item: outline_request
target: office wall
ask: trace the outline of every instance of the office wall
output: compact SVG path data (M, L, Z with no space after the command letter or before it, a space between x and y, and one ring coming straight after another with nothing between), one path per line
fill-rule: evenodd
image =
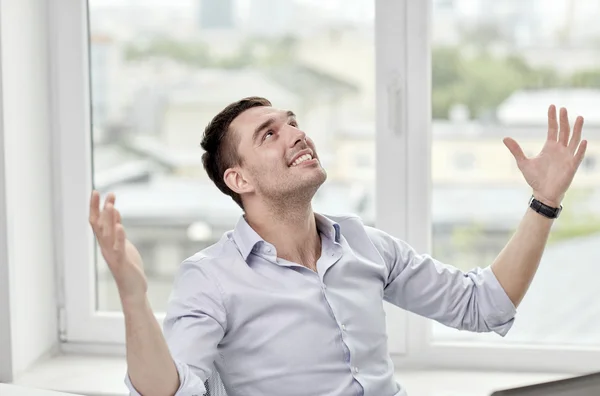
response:
M8 256L7 245L7 228L6 205L5 174L5 164L3 130L2 103L2 98L0 94L0 382L8 382L12 380L12 358L10 316L10 304ZM2 92L2 77L0 72L0 92ZM0 66L1 64L1 49L0 51ZM0 15L2 11L0 8Z
M0 326L0 347L6 348L6 338L10 337L10 370L15 376L26 369L41 356L53 348L57 342L57 320L54 253L52 239L52 220L49 93L48 35L47 1L43 0L0 0L0 15L2 94L2 126L4 149L3 174L4 206L0 198L0 217L4 208L7 219L3 222L5 235L0 231L0 237L7 246L0 253L0 261L8 259L8 265L0 266L0 278L10 281L7 288L0 288L0 319L7 314L5 303L8 299L10 331L6 330L6 325Z

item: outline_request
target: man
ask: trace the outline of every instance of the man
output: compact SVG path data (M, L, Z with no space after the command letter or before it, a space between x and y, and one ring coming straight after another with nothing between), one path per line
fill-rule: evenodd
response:
M111 193L100 212L98 192L92 193L90 222L117 285L125 315L128 373L127 382L133 394L152 395L199 395L205 392L203 382L217 369L229 395L352 395L381 396L406 395L405 390L394 381L394 369L388 353L383 300L461 330L506 334L513 322L516 311L536 271L554 219L558 214L562 200L584 156L587 143L581 140L583 119L578 117L571 133L566 109L560 109L560 128L554 105L549 107L547 140L539 156L529 159L511 137L504 140L532 190L533 199L514 235L491 266L465 273L416 252L404 242L374 228L364 226L357 217L326 217L312 212L311 199L327 178L313 143L301 129L293 112L275 109L266 99L253 97L233 103L216 116L206 128L203 141L205 170L218 187L245 210L234 230L225 234L219 242L182 262L165 317L164 337L148 303L146 282L139 253L127 239Z

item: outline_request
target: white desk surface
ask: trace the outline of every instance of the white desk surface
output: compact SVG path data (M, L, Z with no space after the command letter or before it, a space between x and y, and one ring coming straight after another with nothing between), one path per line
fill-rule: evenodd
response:
M26 387L0 383L0 396L78 396L70 393L62 393Z

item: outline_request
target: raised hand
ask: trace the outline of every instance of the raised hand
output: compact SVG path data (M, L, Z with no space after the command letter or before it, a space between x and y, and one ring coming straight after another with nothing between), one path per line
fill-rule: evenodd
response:
M567 111L564 107L560 109L560 128L557 118L555 105L550 105L548 112L548 131L547 140L539 154L531 158L527 158L518 143L510 137L504 138L504 143L516 159L518 167L533 190L534 197L547 205L554 207L559 207L567 190L570 186L576 172L584 157L587 146L587 140L581 140L583 117L577 117L571 134Z
M97 240L104 258L117 284L121 300L145 298L147 290L147 281L143 271L142 260L139 253L126 237L120 214L114 206L115 200L114 194L108 194L102 211L100 211L100 196L97 191L93 191L90 201L90 210L89 221Z

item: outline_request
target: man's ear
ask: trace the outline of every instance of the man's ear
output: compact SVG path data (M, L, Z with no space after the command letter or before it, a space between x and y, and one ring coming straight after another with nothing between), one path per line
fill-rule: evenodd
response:
M233 168L229 168L225 171L224 176L224 180L226 184L231 190L240 195L244 193L253 192L254 188L250 182L244 175L242 171L238 166Z

